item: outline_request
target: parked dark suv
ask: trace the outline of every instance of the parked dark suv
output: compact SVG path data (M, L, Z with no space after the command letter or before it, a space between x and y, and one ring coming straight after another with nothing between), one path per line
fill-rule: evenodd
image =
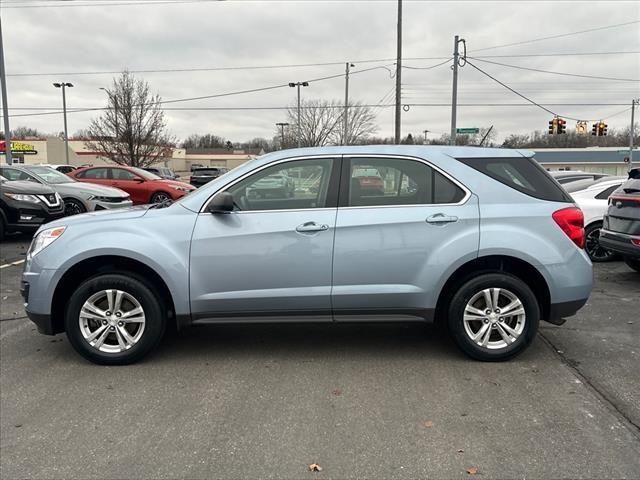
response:
M600 232L600 244L609 250L623 255L625 262L636 271L640 272L640 167L630 171L628 180L609 197L608 211L603 220L603 227Z
M10 181L0 175L0 241L7 232L31 232L36 230L43 224L63 216L64 212L64 204L58 194L50 187L37 183L26 181Z
M196 187L199 187L220 176L228 172L228 168L218 167L203 167L193 169L190 179L190 184Z

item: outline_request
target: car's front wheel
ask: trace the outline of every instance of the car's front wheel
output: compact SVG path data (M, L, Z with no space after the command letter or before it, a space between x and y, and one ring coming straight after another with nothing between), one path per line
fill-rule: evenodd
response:
M171 202L172 200L171 196L168 193L164 192L157 192L152 195L152 196L150 200L150 203L155 204L162 203Z
M448 327L455 341L464 353L475 359L485 361L500 361L510 359L525 350L532 341L537 331L540 317L540 310L536 297L528 286L517 277L504 273L487 273L473 278L462 284L452 298L449 306Z
M69 216L84 213L87 211L84 205L80 201L70 198L66 198L68 199L64 199L64 206L65 216Z
M165 327L166 311L161 300L152 288L136 278L119 274L103 274L88 279L79 286L69 299L65 313L65 328L68 339L77 352L87 359L95 363L109 365L117 365L133 363L148 353L161 340Z

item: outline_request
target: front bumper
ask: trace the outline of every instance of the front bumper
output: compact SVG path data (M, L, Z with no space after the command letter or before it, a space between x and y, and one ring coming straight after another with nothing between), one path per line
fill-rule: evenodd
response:
M90 206L89 210L91 211L110 210L131 207L134 203L129 199L119 202L111 202L92 200L88 202Z
M636 235L631 235L618 232L614 232L609 230L601 229L600 232L599 241L602 246L607 249L625 256L635 258L640 258L640 245L635 245L632 241L640 242L640 236Z

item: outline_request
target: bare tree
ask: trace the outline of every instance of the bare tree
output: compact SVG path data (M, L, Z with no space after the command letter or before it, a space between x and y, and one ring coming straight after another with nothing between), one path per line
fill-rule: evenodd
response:
M339 100L302 100L300 116L301 146L321 146L333 144L342 144L344 135L344 106ZM346 144L356 144L365 142L378 129L374 122L375 116L369 107L356 103L349 106L348 113L348 136ZM297 130L298 114L297 105L289 107L287 113L290 126L285 132L285 145L295 145L297 141Z
M34 137L38 138L44 135L36 129L31 127L19 126L12 130L11 131L11 139L20 139ZM4 139L4 132L0 132L0 139Z
M375 123L376 117L371 108L364 106L359 102L354 103L349 103L347 125L347 138L344 140L344 110L337 109L339 114L339 119L338 124L331 139L333 143L337 144L354 145L366 143L378 130L377 124Z
M114 78L111 88L107 91L109 108L98 117L92 120L87 130L91 139L87 144L90 149L99 152L101 156L119 164L142 167L155 163L165 157L174 144L174 140L167 131L164 113L161 107L161 97L151 93L148 83L125 71L120 77Z

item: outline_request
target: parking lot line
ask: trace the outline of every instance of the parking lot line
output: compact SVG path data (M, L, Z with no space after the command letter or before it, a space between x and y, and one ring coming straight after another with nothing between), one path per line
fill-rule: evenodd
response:
M0 264L0 269L8 268L8 267L12 266L16 266L21 264L25 262L24 258L23 260L20 260L13 262L1 265Z

